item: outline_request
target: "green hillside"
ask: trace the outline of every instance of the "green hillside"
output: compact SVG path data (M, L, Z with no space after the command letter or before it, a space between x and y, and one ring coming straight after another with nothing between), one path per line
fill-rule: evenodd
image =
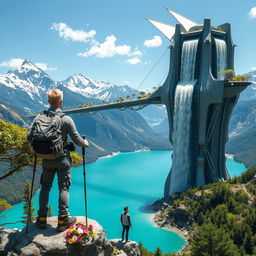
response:
M183 193L177 194L173 194L168 200L163 199L153 204L153 209L155 206L159 210L156 215L155 221L162 227L176 227L187 230L188 234L188 244L181 255L192 256L237 256L256 255L256 181L254 177L256 173L256 169L250 169L239 177L232 179L227 182L220 182L212 184L199 188L191 189Z

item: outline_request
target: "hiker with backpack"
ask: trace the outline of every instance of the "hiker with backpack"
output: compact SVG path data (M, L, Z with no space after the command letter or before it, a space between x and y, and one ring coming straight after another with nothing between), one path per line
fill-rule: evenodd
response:
M69 206L69 188L71 184L71 163L70 150L72 150L72 144L68 143L67 140L68 134L75 144L81 147L89 147L89 142L81 137L78 132L72 118L64 114L61 110L63 99L63 92L58 89L53 89L48 92L48 103L50 104L50 108L37 116L34 120L28 132L28 139L31 143L36 155L42 158L42 169L43 169L40 181L42 187L40 191L38 216L35 224L40 228L47 228L47 218L49 194L51 189L55 174L57 173L58 180L59 196L58 209L59 207L58 218L58 224L57 229L60 233L77 222L76 218L69 216L68 210Z

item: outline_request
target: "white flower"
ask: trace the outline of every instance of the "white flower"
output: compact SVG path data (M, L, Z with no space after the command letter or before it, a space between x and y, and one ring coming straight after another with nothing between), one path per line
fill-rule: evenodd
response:
M78 228L77 231L79 234L83 234L83 230L80 228Z

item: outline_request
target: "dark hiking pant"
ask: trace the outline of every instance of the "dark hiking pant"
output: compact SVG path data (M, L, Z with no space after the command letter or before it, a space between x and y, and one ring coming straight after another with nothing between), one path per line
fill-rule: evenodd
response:
M56 172L58 178L59 198L58 205L59 211L58 216L63 217L68 215L69 199L69 188L71 184L71 159L69 155L64 155L56 159L52 160L48 160L44 159L42 164L43 168L43 172L42 173L40 182L42 186L41 189L39 199L39 207L38 216L47 216L48 207L49 195L53 182Z
M124 236L126 232L126 240L128 240L129 228L131 226L127 225L123 225L122 236L122 240L124 240Z

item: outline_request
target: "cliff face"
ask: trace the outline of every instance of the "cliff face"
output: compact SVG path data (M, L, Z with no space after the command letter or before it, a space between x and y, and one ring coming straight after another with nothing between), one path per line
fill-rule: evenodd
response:
M66 231L60 233L56 231L57 221L57 217L50 217L47 221L48 225L46 229L38 229L34 223L30 224L28 233L25 233L25 229L21 230L12 230L4 228L0 228L0 256L61 256L65 255L70 256L84 256L82 255L91 256L109 256L113 255L128 256L139 256L140 254L138 244L134 242L123 243L119 240L107 240L105 231L99 223L94 220L88 219L88 224L93 226L97 236L81 247L82 246L67 245L65 238ZM85 217L77 217L78 221L85 222Z

